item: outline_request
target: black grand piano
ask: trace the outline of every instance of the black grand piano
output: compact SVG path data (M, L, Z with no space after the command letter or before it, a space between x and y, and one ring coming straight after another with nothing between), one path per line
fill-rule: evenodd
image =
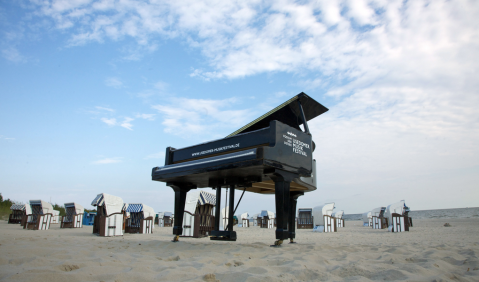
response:
M304 93L300 93L267 113L224 138L180 149L170 147L166 149L165 163L164 167L154 167L152 171L152 180L164 182L174 190L175 194L174 226L173 231L174 237L173 241L177 241L182 232L182 227L186 195L189 190L199 188L210 187L216 190L215 228L209 234L211 240L236 240L236 233L233 229L234 199L234 189L263 194L275 194L277 228L275 246L280 246L284 240L289 238L291 243L294 243L296 205L298 197L316 189L315 161L312 157L315 146L307 122L329 110ZM225 230L219 230L220 212L221 188L230 188L229 207L229 222Z

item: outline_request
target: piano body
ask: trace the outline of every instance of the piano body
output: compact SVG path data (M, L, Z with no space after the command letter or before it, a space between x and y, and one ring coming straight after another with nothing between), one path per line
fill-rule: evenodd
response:
M236 240L236 234L233 230L233 216L229 221L226 230L219 230L221 192L222 188L229 188L229 214L234 214L234 190L239 189L250 192L275 195L276 216L277 224L275 245L279 246L287 238L294 243L296 205L298 197L316 189L315 161L312 157L315 145L306 122L324 113L329 110L304 93L300 93L279 106L224 138L180 149L170 147L166 148L165 166L152 168L152 180L164 182L175 191L174 242L181 235L186 194L191 189L210 187L216 190L215 228L210 233L210 240Z

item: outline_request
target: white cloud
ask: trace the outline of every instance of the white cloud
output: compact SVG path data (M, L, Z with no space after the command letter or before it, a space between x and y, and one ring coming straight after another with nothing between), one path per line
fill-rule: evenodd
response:
M252 114L251 110L232 110L233 106L236 106L241 103L236 98L222 99L224 100L177 98L171 98L169 103L151 106L155 109L162 115L163 119L162 123L165 127L165 132L186 137L196 134L207 134L211 136L217 136L224 128L239 127L252 120Z
M17 48L12 47L8 47L10 48L3 49L2 52L3 57L8 60L15 63L23 63L27 62L27 58L20 53Z
M123 87L123 84L121 80L115 77L110 77L105 80L105 85L109 87L113 87L114 88L119 89Z
M99 110L110 112L115 112L115 110L110 108L98 106L94 107Z
M101 118L101 121L105 123L110 126L113 126L117 124L116 118Z
M12 141L16 140L16 138L8 137L7 137L0 135L0 140Z
M97 160L92 162L92 164L109 164L118 163L122 162L122 159L124 158L118 157L114 158L105 158Z
M122 127L127 129L132 130L133 125L130 122L134 120L133 118L125 117L123 121L120 125Z
M156 119L155 118L156 114L136 114L135 117L138 118L144 119L152 121Z

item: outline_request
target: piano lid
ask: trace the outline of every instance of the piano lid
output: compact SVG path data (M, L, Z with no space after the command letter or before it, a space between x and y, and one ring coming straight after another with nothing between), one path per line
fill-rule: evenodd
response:
M269 126L270 121L277 120L301 131L300 125L303 124L299 107L298 100L300 101L307 121L308 121L328 111L328 109L303 92L297 95L263 115L227 136L228 137L264 128Z

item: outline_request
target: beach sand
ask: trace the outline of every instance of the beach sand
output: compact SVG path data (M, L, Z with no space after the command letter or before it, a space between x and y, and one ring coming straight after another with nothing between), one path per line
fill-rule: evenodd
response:
M58 224L47 231L24 230L18 225L9 224L5 221L0 221L0 281L220 281L366 281L375 280L390 281L394 280L417 281L479 281L479 218L469 219L429 219L415 220L410 232L395 233L363 227L360 221L346 221L346 226L335 233L314 233L310 230L297 230L297 244L285 244L280 248L270 248L274 240L274 229L262 229L258 227L235 228L239 239L235 242L211 241L207 238L180 238L180 242L172 244L172 228L155 227L153 235L128 234L118 237L99 237L91 234L92 226L86 226L80 229L60 229ZM447 221L452 227L443 227Z

